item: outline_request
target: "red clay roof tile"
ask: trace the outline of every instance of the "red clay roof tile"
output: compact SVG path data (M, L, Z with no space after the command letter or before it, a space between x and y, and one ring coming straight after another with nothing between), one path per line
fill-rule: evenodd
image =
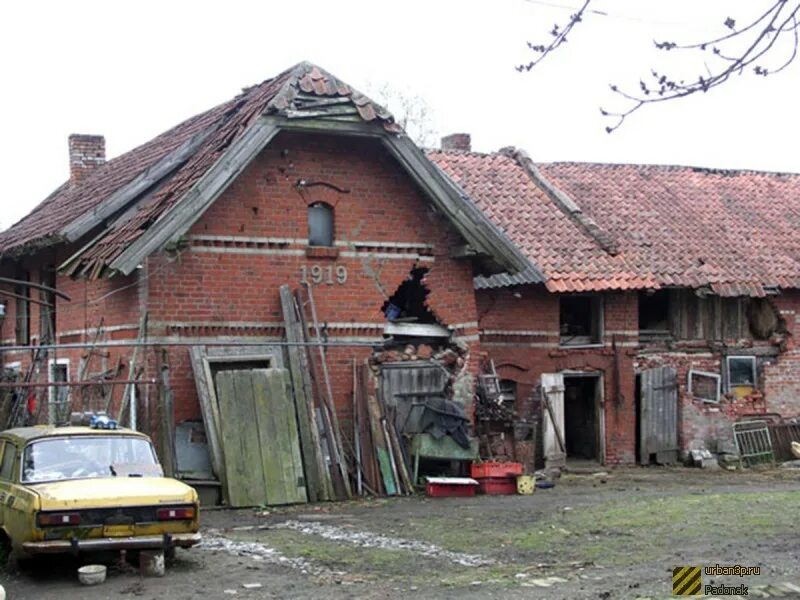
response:
M550 291L572 291L656 288L664 286L711 287L719 295L764 295L764 286L800 287L800 175L743 171L722 171L687 167L569 163L536 164L534 168L542 178L568 197L594 225L576 222L532 177L529 169L507 152L487 154L432 150L428 156L450 175L541 270ZM620 248L616 257L602 248L606 235Z

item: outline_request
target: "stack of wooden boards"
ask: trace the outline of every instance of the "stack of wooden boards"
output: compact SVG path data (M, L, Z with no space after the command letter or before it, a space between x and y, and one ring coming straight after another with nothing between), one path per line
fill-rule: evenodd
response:
M333 397L325 350L311 287L307 285L298 288L293 295L285 284L280 289L288 352L288 364L292 382L299 426L301 447L311 501L352 497L353 485L357 495L408 494L413 493L413 484L409 475L409 461L406 449L375 387L374 381L366 364L359 365L353 360L353 444L342 436Z
M359 494L385 495L411 494L414 490L414 483L411 478L410 458L405 444L395 425L396 420L376 388L374 379L371 375L369 367L365 364L357 365L354 360L353 367L353 411L355 455L356 488Z

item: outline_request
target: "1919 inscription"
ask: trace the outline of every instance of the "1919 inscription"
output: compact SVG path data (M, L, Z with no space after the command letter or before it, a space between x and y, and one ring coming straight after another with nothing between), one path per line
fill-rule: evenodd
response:
M301 283L326 284L330 285L337 284L341 285L346 283L347 279L347 268L343 265L334 265L323 266L317 264L313 265L301 265Z

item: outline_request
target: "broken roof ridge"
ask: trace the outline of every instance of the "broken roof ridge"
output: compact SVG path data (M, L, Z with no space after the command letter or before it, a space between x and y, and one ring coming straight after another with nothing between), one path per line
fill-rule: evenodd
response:
M585 213L577 203L565 193L552 183L541 173L527 153L523 150L513 147L505 147L498 151L498 154L507 156L516 162L546 194L557 206L563 213L577 224L610 256L617 256L620 252L618 241L611 233L601 227L592 217Z
M648 169L660 171L676 171L683 170L710 175L732 176L743 175L788 176L793 177L800 176L800 172L763 170L748 168L740 168L708 167L696 165L660 163L603 162L597 161L579 161L557 160L555 161L535 161L537 165L567 167L571 166L584 167L625 168Z
M2 246L2 239L5 234L24 222L35 217L40 211L45 209L53 202L61 197L64 192L73 193L79 193L83 189L88 189L105 175L114 170L123 161L150 148L155 148L162 142L171 138L216 111L229 107L233 108L245 93L241 93L233 98L186 118L179 123L160 133L154 137L110 159L90 172L78 183L73 182L68 178L26 214L8 227L0 232L0 246ZM30 240L54 238L60 238L59 232L63 226L53 231ZM90 207L87 211L82 211L81 215L91 211L95 207ZM21 246L28 245L24 242Z

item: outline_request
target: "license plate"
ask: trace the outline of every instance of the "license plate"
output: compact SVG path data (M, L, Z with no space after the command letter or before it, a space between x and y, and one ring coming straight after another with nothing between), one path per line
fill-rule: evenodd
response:
M134 525L107 525L103 527L103 535L106 537L126 537L133 536L134 532Z

